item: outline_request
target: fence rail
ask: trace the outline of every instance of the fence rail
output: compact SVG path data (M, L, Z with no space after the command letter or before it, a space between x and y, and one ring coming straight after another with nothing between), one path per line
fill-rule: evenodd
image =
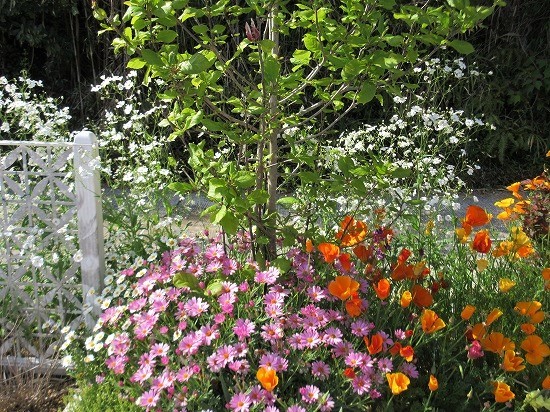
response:
M70 324L73 328L83 322L91 328L94 322L92 314L100 311L94 299L101 289L104 275L103 226L100 196L99 161L95 134L85 131L77 134L73 142L0 141L0 197L1 201L0 232L0 359L29 359L45 361L55 356L60 337L51 324Z

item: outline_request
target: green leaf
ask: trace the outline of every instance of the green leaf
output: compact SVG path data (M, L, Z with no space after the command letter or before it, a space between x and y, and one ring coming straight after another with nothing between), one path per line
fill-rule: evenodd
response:
M365 67L365 64L357 59L354 59L347 62L344 67L342 71L342 79L345 81L352 80L358 76L362 72Z
M283 197L277 200L277 204L280 204L284 206L288 206L299 203L299 201L297 198L293 197Z
M164 64L162 60L158 54L152 50L148 49L144 49L141 51L142 57L146 62L148 64L152 66L163 66Z
M212 199L216 200L220 200L223 198L222 193L224 189L226 189L227 185L226 181L222 179L216 178L211 178L208 183L209 185L207 196Z
M457 51L462 54L469 54L473 52L475 50L473 46L469 42L460 40L454 40L449 43L449 45Z
M364 82L357 96L357 101L361 104L365 104L371 101L374 97L376 93L376 85L370 82Z
M189 183L179 182L173 182L168 185L168 188L177 192L180 194L185 194L190 192L194 189L193 185Z
M315 53L315 52L319 52L321 49L319 42L316 36L313 35L308 33L304 36L303 41L306 48L307 49Z
M186 61L181 62L179 65L179 72L186 74L198 74L204 72L214 64L214 61L211 61L204 56L204 55L200 53L195 53L197 54L192 55L190 59Z
M214 217L214 218L212 221L212 223L217 224L224 218L228 211L226 206L224 205L223 204Z
M138 70L142 68L146 65L146 61L143 59L138 57L130 59L127 64L127 68Z
M391 171L390 175L395 178L405 178L410 176L411 175L411 171L412 170L399 167L400 168L394 169L396 170Z
M291 262L288 259L280 257L282 258L277 258L270 262L271 266L273 266L279 269L281 273L284 273L290 270L291 266Z
M388 10L391 10L396 3L395 0L378 0L378 3L384 8Z
M256 177L254 173L249 171L244 171L244 170L236 173L233 179L234 183L240 188L244 188L242 189L248 188L254 186L254 185L256 181Z
M107 18L107 14L104 9L98 7L94 7L93 12L93 16L96 20L101 21L105 20Z
M218 279L215 279L208 284L205 290L205 295L210 296L219 296L221 293L223 289L223 284L222 280Z
M239 227L239 220L232 212L228 211L221 220L220 224L224 230L226 232L231 235L234 235L237 231Z
M183 272L179 272L174 275L172 281L174 286L178 288L182 288L186 287L194 291L200 291L199 284L199 280L192 274Z
M279 75L280 71L280 65L278 61L272 56L267 56L264 61L264 76L266 81L268 82L272 82L276 80Z
M161 30L157 35L157 39L160 41L164 43L170 43L174 41L178 36L177 32L173 30Z
M307 50L295 50L293 54L293 56L290 60L295 66L309 65L309 64L311 57L311 51Z
M255 190L247 195L247 199L251 205L259 205L264 204L268 201L269 197L268 193L264 190L262 189L258 189L260 190Z

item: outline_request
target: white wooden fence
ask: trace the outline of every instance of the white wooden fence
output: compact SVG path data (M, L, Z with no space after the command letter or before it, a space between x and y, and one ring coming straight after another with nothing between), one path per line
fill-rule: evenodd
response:
M25 358L46 360L54 356L61 336L50 328L54 323L71 325L73 329L82 322L92 327L92 313L100 311L94 301L97 293L101 290L104 273L102 209L100 201L99 160L95 134L85 131L77 134L73 142L46 143L38 142L0 141L0 192L1 206L0 229L0 360Z

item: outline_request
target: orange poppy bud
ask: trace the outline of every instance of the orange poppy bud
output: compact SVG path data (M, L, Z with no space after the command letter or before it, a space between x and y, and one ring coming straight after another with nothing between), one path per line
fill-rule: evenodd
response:
M411 362L414 356L414 350L412 346L408 345L409 346L403 347L401 348L399 352L401 357L403 357L407 362Z
M310 240L312 239L307 239L305 243L305 249L307 253L312 253L314 250L315 249L312 241Z
M338 259L343 269L347 272L349 272L351 269L351 262L349 253L343 253L338 256Z
M491 243L492 243L487 230L479 230L476 234L472 242L471 247L474 250L480 253L488 253L491 247Z
M333 244L329 243L321 243L318 245L318 249L323 255L325 262L329 263L333 263L339 255L340 253L340 248L337 246Z
M522 323L520 327L523 332L528 335L532 334L535 332L536 328L533 324L529 323Z
M270 392L277 386L278 382L278 378L274 369L267 367L269 368L260 367L256 375L262 386L266 391Z
M445 327L446 325L444 321L432 310L424 309L420 317L421 325L423 330L426 334L430 334L435 332Z
M374 334L370 340L370 343L368 343L368 338L365 338L365 343L367 344L367 348L369 352L371 355L379 353L383 350L383 345L384 341L383 337L379 334Z
M542 384L542 388L547 390L550 389L550 375L547 375L543 381Z
M401 297L400 301L400 305L404 308L408 307L410 304L412 300L412 295L410 291L404 291Z
M332 295L344 300L348 299L352 294L356 293L360 285L357 281L348 276L337 276L334 280L329 283L328 288L329 291Z
M428 386L430 391L432 391L432 392L437 390L439 386L438 387L438 382L437 378L433 375L431 373L429 380Z
M515 394L511 391L509 385L508 385L503 382L497 381L498 382L493 382L493 384L494 388L493 393L495 397L495 401L499 403L504 403L509 401L515 398Z
M475 311L476 310L475 306L470 305L466 305L466 306L461 313L461 318L464 320L469 320Z
M550 268L545 268L544 270L543 268L542 275L544 281L545 289L546 290L550 290Z
M430 292L426 289L420 285L416 284L412 287L411 292L413 299L413 303L422 308L425 308L433 304L433 298Z
M487 326L491 325L494 321L498 319L503 313L500 309L496 308L492 310L492 311L487 317L485 322L486 326Z
M395 373L387 373L386 376L390 389L393 395L397 395L405 391L408 387L410 383L410 379L407 376L400 372Z
M387 298L390 294L391 288L389 281L386 279L381 279L381 280L374 284L373 283L373 287L379 299L383 300Z

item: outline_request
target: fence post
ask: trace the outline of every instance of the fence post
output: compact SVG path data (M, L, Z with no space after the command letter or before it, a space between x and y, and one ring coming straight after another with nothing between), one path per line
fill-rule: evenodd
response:
M94 317L100 314L100 308L96 302L96 298L102 289L105 270L103 235L103 221L101 201L101 191L99 173L99 157L96 137L91 131L81 131L74 138L74 165L79 244L82 253L81 272L83 295L83 305L85 304L92 310L83 312L86 325L91 329L94 325Z

